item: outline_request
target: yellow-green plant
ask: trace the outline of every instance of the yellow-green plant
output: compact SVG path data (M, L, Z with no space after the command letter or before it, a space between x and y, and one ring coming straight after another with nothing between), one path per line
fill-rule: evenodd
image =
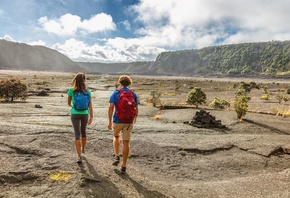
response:
M177 80L175 86L174 90L177 91L182 87L182 83L181 85Z
M246 113L248 110L248 103L251 98L246 95L251 92L252 89L260 89L260 86L258 85L254 82L247 83L243 82L241 82L235 94L234 108L238 119L241 121L246 114Z
M198 87L196 87L188 93L188 96L186 102L187 104L194 105L198 108L199 103L200 104L204 104L206 103L206 99L207 99L206 95L203 91L202 88Z
M231 104L227 101L223 99L215 98L213 100L209 105L211 107L215 109L224 109L225 107L229 107L230 105Z
M58 172L60 173L51 173L49 176L51 180L56 181L62 181L66 182L70 180L72 178L71 174L62 172Z
M235 101L234 104L234 108L238 119L241 120L242 120L248 110L248 97L245 95L240 95L242 96L237 96Z
M277 94L275 98L277 99L279 104L281 104L283 100L285 102L289 101L289 97L282 93L278 93L280 94Z
M265 94L268 94L269 93L267 85L262 85L261 88L263 88Z
M162 93L158 91L154 90L155 91L151 91L150 96L151 94L151 98L148 98L147 101L148 103L152 103L155 108L156 106L161 104L161 102L160 98Z
M264 94L266 95L262 95L260 99L263 100L269 100L271 98L270 94Z
M277 115L275 116L290 117L290 110L288 109L280 109L276 107L274 107L273 109L272 107L272 111Z

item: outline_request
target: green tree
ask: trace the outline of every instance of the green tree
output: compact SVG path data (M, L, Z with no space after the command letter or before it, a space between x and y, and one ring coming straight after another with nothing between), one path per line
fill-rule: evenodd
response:
M191 105L195 105L198 108L199 103L200 104L204 104L206 103L206 99L207 99L206 95L200 87L196 87L188 93L188 96L186 102L187 103Z
M254 82L247 83L242 81L239 86L238 91L237 89L236 95L246 95L251 92L252 89L260 89L260 86L258 85Z
M26 84L21 82L19 79L12 78L10 79L5 79L0 81L0 98L4 99L7 103L9 101L13 102L16 99L20 98L22 100L26 100L27 96L27 86Z
M236 98L235 96L234 108L238 119L241 120L245 116L248 109L248 103L251 98L246 95L251 92L252 89L260 89L260 86L258 85L254 82L247 83L243 82L241 82L235 94Z

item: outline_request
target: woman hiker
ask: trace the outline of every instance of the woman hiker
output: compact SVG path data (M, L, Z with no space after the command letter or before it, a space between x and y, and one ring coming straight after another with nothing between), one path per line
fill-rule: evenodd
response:
M87 139L86 134L86 132L87 124L91 124L93 119L93 110L92 106L91 93L88 89L86 85L86 77L84 73L77 73L74 77L72 81L72 87L68 89L67 95L68 93L68 105L72 107L71 110L71 119L75 134L75 145L78 157L77 162L78 163L82 163L82 153L84 153Z

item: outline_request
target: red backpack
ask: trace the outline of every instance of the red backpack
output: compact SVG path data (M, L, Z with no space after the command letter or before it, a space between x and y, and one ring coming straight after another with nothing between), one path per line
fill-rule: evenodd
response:
M136 103L133 94L133 90L131 90L128 92L121 90L123 89L119 89L117 90L121 93L120 94L117 105L116 112L117 117L121 122L125 123L129 123L133 121L136 115Z

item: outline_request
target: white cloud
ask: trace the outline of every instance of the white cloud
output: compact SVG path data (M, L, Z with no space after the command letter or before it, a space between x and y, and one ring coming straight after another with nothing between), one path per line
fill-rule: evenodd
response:
M79 41L75 39L69 39L63 44L55 44L52 48L61 52L69 56L70 58L75 59L79 57L81 57L83 49L85 52L88 47L86 44L81 41Z
M261 41L286 39L290 40L290 26L287 25L290 14L288 10L290 6L290 0L273 1L269 0L246 0L242 1L238 0L182 0L168 0L164 1L148 0L141 0L139 4L130 8L137 14L136 21L145 24L143 28L138 30L138 33L157 41L155 45L163 47L187 47L198 48L216 44L216 40L225 40L225 43L235 43L251 41Z
M81 28L89 33L100 32L114 30L116 29L116 26L111 16L104 13L101 13L92 17L88 20L84 20L81 25L80 28Z
M48 19L47 16L39 18L38 22L42 27L47 32L62 36L72 36L78 34L76 33L87 34L108 31L112 31L116 29L116 25L113 21L111 16L103 13L100 13L100 14L93 16L89 19L88 20L86 19L82 21L80 17L75 15L70 14L66 14L57 19Z
M6 35L2 38L5 40L13 42L17 42L11 37L12 36Z
M41 40L37 40L39 41L33 41L28 43L28 44L34 46L32 45L36 45L45 46L45 42Z
M41 24L44 30L50 33L63 36L70 36L75 34L79 25L81 24L80 17L74 15L68 14L62 16L58 19L54 20L50 20L46 17L42 17L38 20L39 24Z
M55 44L52 48L66 55L75 61L81 61L102 62L124 62L141 61L141 60L145 61L152 60L156 58L156 54L158 54L166 50L161 48L144 45L142 45L140 40L119 38L104 40L105 44L101 46L97 44L90 46L84 42L73 39L68 40L63 44Z
M129 21L127 20L123 21L121 23L125 28L127 30L131 30L131 26Z

